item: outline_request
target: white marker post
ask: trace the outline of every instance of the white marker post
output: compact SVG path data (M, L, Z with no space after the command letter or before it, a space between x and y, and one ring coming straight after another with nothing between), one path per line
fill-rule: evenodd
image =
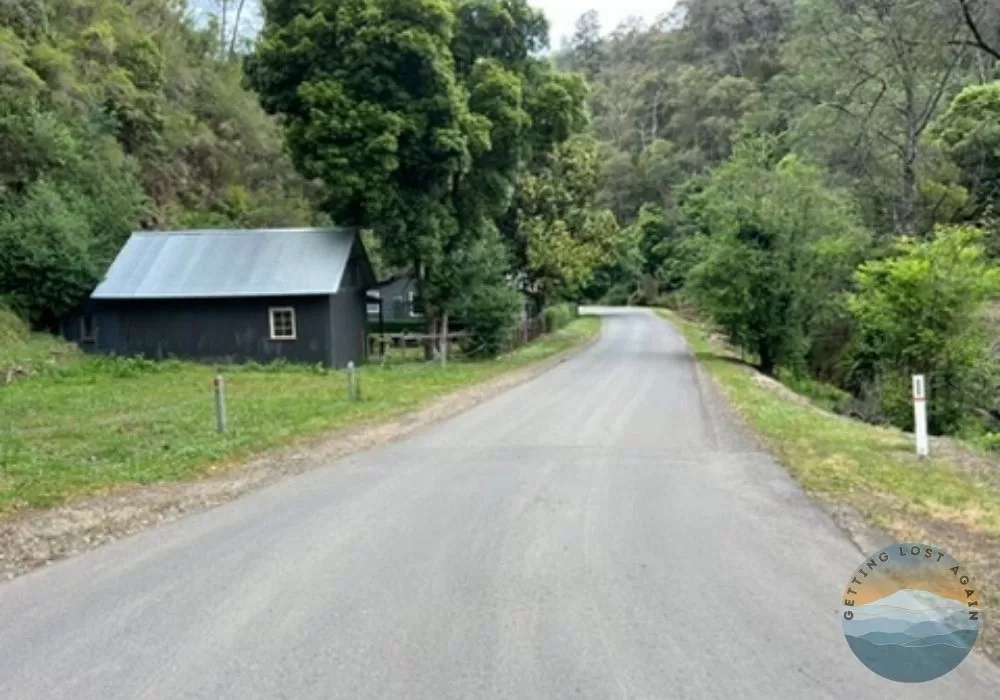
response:
M227 421L224 377L220 374L214 378L214 390L217 425L217 432L222 433L227 432Z
M929 455L929 442L927 426L926 393L924 375L912 375L913 387L914 416L915 424L916 448L918 456L925 457Z

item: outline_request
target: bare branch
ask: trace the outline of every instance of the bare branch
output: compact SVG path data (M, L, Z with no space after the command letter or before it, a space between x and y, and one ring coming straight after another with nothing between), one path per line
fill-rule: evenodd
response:
M946 91L946 87L948 82L951 78L961 58L962 54L956 52L951 61L947 69L943 72L940 80L934 92L932 93L924 110L919 116L917 122L917 133L921 135L933 117L942 98Z
M966 26L972 34L974 41L965 42L970 46L980 49L990 55L997 60L1000 60L1000 50L991 46L985 41L973 16L968 0L958 0L961 7L964 21Z
M228 56L231 58L235 53L236 42L239 35L241 15L245 4L245 0L239 0L232 29L231 38L229 46L229 52Z

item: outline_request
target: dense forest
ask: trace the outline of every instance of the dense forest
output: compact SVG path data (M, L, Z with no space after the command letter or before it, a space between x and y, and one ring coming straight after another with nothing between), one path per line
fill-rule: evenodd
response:
M762 372L836 386L843 410L866 420L910 426L909 375L928 374L932 431L990 437L1000 423L993 301L1000 287L1000 5L978 0L684 0L658 20L603 28L595 12L584 12L568 45L551 47L544 14L523 0L201 0L190 7L173 0L0 0L0 299L39 327L48 327L85 297L131 229L336 223L363 227L384 268L416 274L430 325L439 329L460 318L485 353L494 353L517 316L567 300L693 308L727 335Z
M241 61L229 54L214 21L196 22L188 8L169 0L0 0L0 296L37 326L47 326L86 296L132 229L210 226L296 225L310 223L316 215L305 180L297 174L284 148L280 130L242 85Z
M932 431L942 433L994 431L997 421L998 372L992 348L998 333L990 324L1000 245L1000 4L977 0L682 0L676 11L652 23L630 22L604 33L594 12L582 14L571 42L557 56L557 64L587 77L593 135L602 142L604 167L597 203L612 210L634 252L597 271L588 284L588 296L609 301L694 306L766 373L817 379L843 390L842 409L867 420L911 426L910 374L922 372L929 376Z

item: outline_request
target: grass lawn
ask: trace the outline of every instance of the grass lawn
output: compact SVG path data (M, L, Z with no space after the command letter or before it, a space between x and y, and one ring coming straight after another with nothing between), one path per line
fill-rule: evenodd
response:
M0 514L22 507L49 507L72 497L127 484L146 484L197 477L213 464L237 462L261 452L335 429L381 421L421 407L437 397L558 354L591 339L600 329L599 318L579 318L566 327L498 360L451 363L446 367L421 363L362 367L359 371L362 401L348 402L346 373L286 365L225 367L229 433L216 433L212 384L215 367L174 361L159 363L137 360L78 357L38 375L0 388Z
M921 460L914 455L913 436L894 429L876 427L819 410L802 400L796 401L764 382L753 369L737 361L710 339L705 327L669 311L657 310L685 335L690 347L750 427L756 432L768 449L811 494L829 504L848 504L861 513L870 523L885 530L899 541L930 541L973 568L988 607L1000 604L1000 469L961 449L932 449L931 459ZM1000 623L987 613L982 637L985 647L995 658L1000 659ZM814 386L805 392L817 399ZM824 407L821 395L816 403Z

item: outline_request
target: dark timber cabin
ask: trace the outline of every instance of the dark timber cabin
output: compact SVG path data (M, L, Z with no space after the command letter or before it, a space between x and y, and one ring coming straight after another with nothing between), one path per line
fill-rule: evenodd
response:
M417 291L416 279L411 275L400 275L381 282L376 288L368 291L368 296L375 299L369 299L368 306L368 314L370 322L377 320L381 309L382 320L393 322L421 322L423 318L423 309Z
M133 233L80 314L64 323L64 334L89 351L160 358L173 357L219 362L288 360L340 368L352 361L359 364L366 355L366 291L377 283L357 229L336 229L210 230Z

